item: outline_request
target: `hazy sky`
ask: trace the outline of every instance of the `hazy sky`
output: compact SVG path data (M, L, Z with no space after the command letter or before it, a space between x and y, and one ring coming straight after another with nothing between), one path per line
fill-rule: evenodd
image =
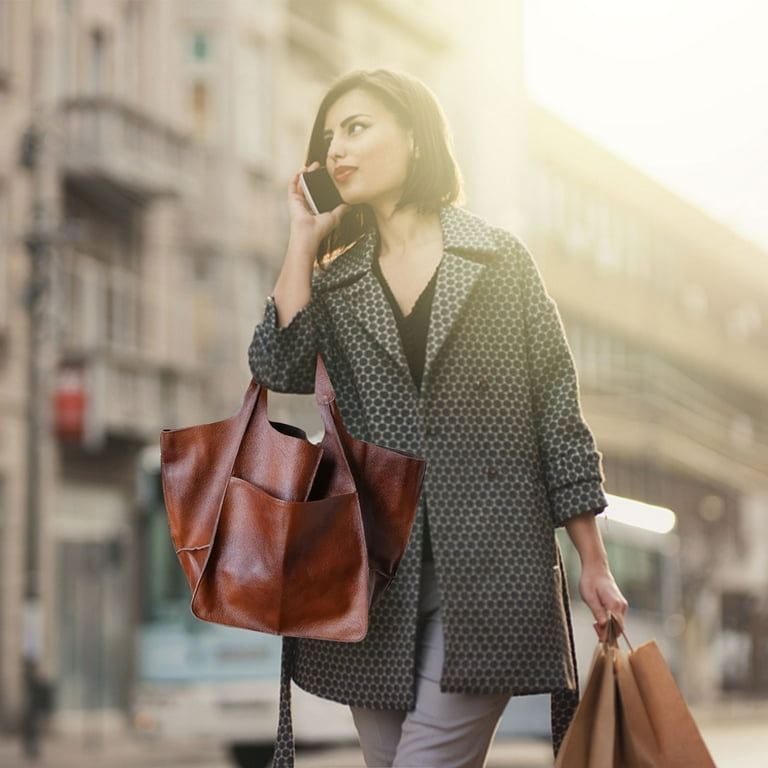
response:
M768 248L768 1L759 0L526 0L526 59L528 88L534 99L718 219Z

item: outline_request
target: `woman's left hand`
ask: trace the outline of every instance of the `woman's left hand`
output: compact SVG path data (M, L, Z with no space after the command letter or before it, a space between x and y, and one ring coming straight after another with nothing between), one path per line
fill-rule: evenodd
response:
M607 638L607 629L611 616L616 620L618 632L623 631L624 619L628 606L627 601L621 592L607 564L601 563L585 564L582 569L579 585L581 597L591 610L595 619L594 628L601 642L605 642Z

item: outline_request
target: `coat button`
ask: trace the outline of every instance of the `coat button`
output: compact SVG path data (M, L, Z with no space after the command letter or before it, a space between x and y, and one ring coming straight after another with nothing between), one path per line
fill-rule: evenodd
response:
M498 471L497 467L493 466L488 466L487 471L487 477L489 478L493 478L497 476L498 475Z

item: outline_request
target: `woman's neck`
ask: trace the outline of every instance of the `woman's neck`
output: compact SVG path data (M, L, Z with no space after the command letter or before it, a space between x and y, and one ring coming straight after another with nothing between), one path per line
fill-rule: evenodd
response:
M403 209L395 211L390 216L384 216L375 211L380 243L380 253L382 257L403 255L412 249L416 249L441 237L441 229L439 213L421 213L413 206L409 206Z

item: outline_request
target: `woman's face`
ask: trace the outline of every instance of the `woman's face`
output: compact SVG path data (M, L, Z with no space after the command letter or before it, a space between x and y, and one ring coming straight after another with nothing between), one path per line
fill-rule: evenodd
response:
M400 200L410 166L412 154L412 133L401 126L392 112L378 99L367 91L359 88L347 92L331 105L326 114L324 135L328 146L326 166L345 202L352 205L366 203L376 209L390 212Z

